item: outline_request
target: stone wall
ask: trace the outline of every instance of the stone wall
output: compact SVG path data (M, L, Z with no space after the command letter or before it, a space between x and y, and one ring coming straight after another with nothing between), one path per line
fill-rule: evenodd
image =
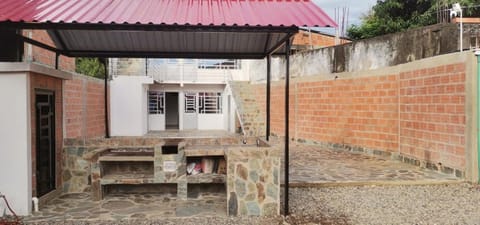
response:
M314 143L328 147L391 157L420 166L448 173L453 173L459 177L468 177L473 174L471 156L476 151L467 140L473 133L468 121L474 116L472 111L475 94L466 92L468 86L476 83L475 60L471 51L434 57L396 66L369 71L346 73L338 73L336 79L327 79L323 76L300 77L292 80L290 88L290 136L298 142ZM279 136L284 136L284 81L272 83L271 106L271 125L272 133ZM255 93L265 93L265 84L255 84ZM258 96L256 105L265 105L265 98ZM261 115L265 115L263 106Z
M280 211L280 168L281 150L274 147L267 148L249 147L242 147L240 148L229 148L227 155L227 191L228 215L238 216L236 215L262 216L279 215Z
M69 139L65 140L64 154L63 159L63 177L64 183L63 188L63 192L66 193L91 192L91 184L92 178L90 177L91 171L89 156L92 152L98 149L103 148L134 147L132 146L138 147L142 146L147 147L151 147L163 143L162 140L151 138L113 138L109 139L99 138L85 139L82 138L78 139Z
M177 183L177 198L181 200L187 200L187 182L186 165L185 146L185 142L180 142L178 145L178 150L177 154L162 154L162 145L155 145L154 164L154 181L157 183ZM172 172L166 172L164 166L166 161L175 162L176 167L176 171Z

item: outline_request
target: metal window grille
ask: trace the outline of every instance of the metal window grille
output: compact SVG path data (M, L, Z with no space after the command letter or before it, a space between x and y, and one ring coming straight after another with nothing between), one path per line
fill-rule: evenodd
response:
M156 91L149 91L148 96L148 104L149 114L164 114L164 109L165 97L164 92Z
M241 69L241 61L237 59L200 59L198 62L198 68L201 69Z
M185 105L184 110L185 108L185 113L196 113L196 93L185 93Z
M221 114L222 112L222 98L221 93L214 93L202 92L200 93L199 94L199 113L204 114Z

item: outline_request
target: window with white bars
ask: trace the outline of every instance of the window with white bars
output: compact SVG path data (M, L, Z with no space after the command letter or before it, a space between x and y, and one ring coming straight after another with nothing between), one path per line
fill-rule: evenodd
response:
M199 104L198 102L199 113L204 114L221 114L222 112L222 98L221 93L203 92L198 93L199 97L198 98Z
M149 91L148 94L149 114L164 114L164 110L165 96L164 92L158 91Z
M196 113L196 93L185 93L185 105L184 109L185 113Z

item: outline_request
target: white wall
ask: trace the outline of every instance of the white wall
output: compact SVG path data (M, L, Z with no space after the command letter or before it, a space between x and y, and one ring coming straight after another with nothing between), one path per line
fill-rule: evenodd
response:
M149 128L148 129L152 131L160 131L165 130L165 114L150 114L148 117Z
M236 69L228 70L231 76L231 79L235 81L249 81L250 79L249 73L250 71L250 65L252 64L249 62L253 60L240 60L241 65L240 69Z
M110 102L111 136L140 136L144 135L150 130L165 130L165 115L148 115L148 90L160 90L166 92L179 92L180 129L184 128L188 129L192 127L185 124L183 112L183 103L184 105L183 94L186 92L198 92L202 91L209 92L223 92L223 114L198 114L197 123L196 128L200 130L227 130L229 127L228 123L230 122L230 131L235 132L235 105L232 98L230 114L231 120L228 119L228 103L227 98L230 93L225 90L225 84L186 84L182 86L177 84L153 84L153 79L148 77L138 76L117 76L110 82Z
M112 136L140 136L144 135L148 132L147 85L153 83L153 79L149 77L139 76L116 76L110 83L110 116L111 126L110 131Z
M31 148L30 105L30 93L27 73L22 73L10 74L0 73L0 110L0 192L6 196L11 206L16 213L20 215L28 215L31 211L32 185ZM5 209L4 201L0 199L0 215L2 215Z
M149 123L148 110L148 93L149 89L148 88L149 84L144 84L146 83L142 84L142 109L142 116L143 114L142 121L142 130L144 134L148 132ZM127 89L126 91L128 91ZM148 80L147 81L148 83Z
M225 91L226 84L186 84L182 86L177 84L156 84L154 85L150 85L150 90L157 90L167 92L179 92L180 130L186 129L186 130L194 128L201 130L228 130L227 115L228 111L226 98L227 94ZM223 97L223 114L195 114L199 117L197 119L191 118L192 115L185 116L184 111L184 96L183 96L185 92L203 92L221 92ZM152 130L151 128L160 125L156 117L155 120L149 120L150 130ZM192 121L197 121L197 124L195 126L191 126L185 123L191 122Z
M236 109L234 99L230 92L226 97L225 102L225 105L226 103L224 110L225 108L224 116L225 114L225 129L232 133L236 132L235 131L235 125ZM230 99L230 108L228 108L228 102Z
M223 130L225 129L224 116L223 114L198 114L198 129L201 130Z

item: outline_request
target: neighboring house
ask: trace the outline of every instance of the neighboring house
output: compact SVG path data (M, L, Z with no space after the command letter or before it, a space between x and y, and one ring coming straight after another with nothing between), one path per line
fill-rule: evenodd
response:
M110 59L111 92L111 135L116 136L140 136L150 132L169 130L221 130L235 132L236 116L236 107L229 87L228 80L249 80L248 74L242 69L246 65L240 60L210 60L188 59ZM123 90L132 90L127 93Z
M301 28L299 32L294 37L292 45L292 50L299 51L309 50L327 47L333 46L341 44L349 43L352 41L345 37L337 37L334 35L312 29Z

